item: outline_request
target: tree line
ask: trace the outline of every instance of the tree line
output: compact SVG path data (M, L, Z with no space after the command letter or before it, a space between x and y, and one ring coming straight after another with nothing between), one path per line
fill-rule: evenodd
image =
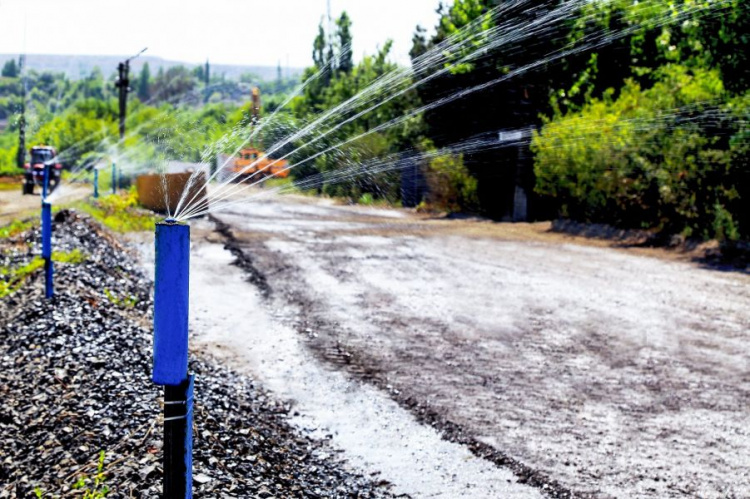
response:
M154 75L146 62L137 74L131 75L131 92L125 147L130 149L129 159L152 164L168 159L201 161L215 155L215 144L220 141L227 149L238 143L239 137L225 137L235 128L249 121L249 112L245 104L253 87L260 87L266 96L266 106L273 106L298 83L296 79L282 77L281 72L275 81L265 81L251 73L244 74L237 80L230 80L211 71L210 63L206 63L191 69L181 65L158 69ZM53 145L60 152L62 161L71 169L78 169L112 153L119 139L117 130L118 110L114 71L107 78L98 67L85 77L75 80L47 71L21 71L21 62L11 59L4 64L0 76L0 122L5 122L5 128L0 130L0 174L18 174L18 139L21 111L25 113L26 147L37 144Z
M355 61L351 54L352 20L344 11L329 28L322 21L311 47L313 63L299 79L257 83L252 75L229 83L207 65L159 70L155 76L146 65L133 78L135 92L126 145L141 162L159 158L212 161L243 143L252 129L246 87L258 83L264 95L260 132L252 143L292 161L292 176L300 187L362 203L380 199L393 203L405 202L405 172L417 177L422 204L428 208L477 213L499 220L515 218L521 198L529 220L558 217L731 241L750 236L748 145L750 1L667 0L581 2L577 4L559 1L456 0L437 5L434 28L417 27L413 33L411 74L391 60L392 43L386 39L376 52ZM116 110L112 76L104 78L100 71L78 81L30 70L23 79L16 64L7 63L0 79L0 119L8 119L8 128L0 136L0 168L12 163L15 117L26 81L31 141L44 141L73 152L70 160L81 165L116 142ZM391 74L403 75L393 80L388 99L369 92ZM441 64L426 66L419 62L432 53L442 54ZM480 139L483 147L456 147ZM359 113L377 101L372 111ZM479 57L464 57L473 50Z
M442 67L416 68L411 80L425 79L414 90L347 124L315 145L317 152L371 129L384 122L468 89L487 88L437 106L392 129L366 135L363 139L324 154L294 172L298 178L320 175L401 151L439 152L478 136L491 137L505 131L525 138L520 143L455 154L427 154L420 167L429 187L425 201L443 209L476 212L498 219L512 219L520 187L528 196L528 218L566 217L588 222L602 222L628 228L650 229L693 237L733 240L750 236L750 191L748 157L750 1L738 0L717 4L706 1L612 0L604 2L583 2L560 21L544 26L543 37L508 36L508 42L490 46L482 56L463 64L461 49L451 56L449 72ZM312 48L315 65L307 70L307 78L338 60L330 72L307 87L291 108L293 117L302 123L352 97L395 67L389 60L390 41L377 53L354 65L345 49L351 42L351 21L344 13L328 35L321 24ZM449 40L461 39L470 32L493 33L493 28L512 26L521 31L563 7L563 2L532 0L523 3L488 0L457 0L437 7L437 23L431 31L418 26L413 35L412 61ZM401 178L396 171L369 176L366 172L345 182L323 183L319 191L357 199L366 196L399 199ZM426 73L441 71L440 77L423 79Z

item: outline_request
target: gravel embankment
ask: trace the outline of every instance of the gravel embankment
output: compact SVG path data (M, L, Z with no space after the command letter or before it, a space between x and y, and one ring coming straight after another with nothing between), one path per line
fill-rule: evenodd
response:
M158 497L161 489L161 390L150 382L151 344L151 283L138 271L128 252L94 223L75 213L56 218L54 249L65 252L78 248L88 256L84 264L56 264L56 297L51 301L44 300L41 273L37 273L18 292L0 301L0 497L34 497L34 489L43 491L46 497L83 495L70 487L82 476L94 476L100 449L106 452L105 471L111 497ZM194 483L196 497L389 497L388 484L350 473L331 447L298 434L286 421L289 408L267 396L253 381L200 358L191 364L196 376ZM38 248L39 231L35 230L0 242L0 259L4 264L30 261Z

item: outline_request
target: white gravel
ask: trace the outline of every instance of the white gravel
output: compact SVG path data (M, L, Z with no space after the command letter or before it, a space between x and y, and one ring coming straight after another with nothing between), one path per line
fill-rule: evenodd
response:
M312 314L336 326L319 332L381 370L397 390L422 402L487 443L573 489L602 497L750 497L750 479L748 475L750 398L748 387L750 278L743 274L726 273L610 249L511 240L446 233L444 222L430 234L430 222L410 221L421 229L414 233L401 218L380 216L356 208L302 205L288 199L245 204L219 218L236 228L251 253L258 252L272 288L302 294L314 304ZM275 362L273 371L287 372L303 360L302 353ZM335 389L334 385L314 392L318 398ZM280 310L281 317L297 312L291 306ZM245 293L250 307L257 306L250 294ZM287 338L276 330L269 335Z

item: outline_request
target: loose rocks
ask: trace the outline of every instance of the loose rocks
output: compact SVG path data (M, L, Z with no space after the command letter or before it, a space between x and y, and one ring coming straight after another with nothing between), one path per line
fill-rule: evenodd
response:
M126 250L93 222L75 213L63 211L56 219L53 245L57 251L81 250L87 261L77 264L55 264L55 299L44 300L41 273L36 273L20 290L4 299L0 311L0 498L34 497L35 490L50 498L75 494L72 486L83 476L84 487L93 488L100 451L105 451L103 471L110 497L159 497L161 489L161 390L150 382L151 344L151 284L137 269ZM196 399L194 433L194 488L196 497L391 497L386 485L347 471L343 462L329 457L333 450L296 432L286 421L288 408L268 395L250 380L203 358L192 361L191 370L196 373ZM21 265L30 262L39 249L39 234L37 228L10 240L0 241L0 256L5 264Z

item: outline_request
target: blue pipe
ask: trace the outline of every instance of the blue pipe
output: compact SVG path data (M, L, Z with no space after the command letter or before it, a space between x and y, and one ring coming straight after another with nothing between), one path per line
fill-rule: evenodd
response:
M152 378L155 384L160 385L178 386L187 379L188 367L188 312L190 231L188 225L168 220L156 225L155 246L156 251L155 270L153 371Z
M93 196L95 199L99 197L99 173L98 169L94 169L94 191Z
M156 385L165 385L164 414L164 497L192 499L192 433L194 377L188 374L189 261L190 239L189 226L168 219L156 225L155 244L156 255L155 262L154 325L153 364L152 380Z
M52 212L50 203L42 202L42 256L44 260L45 278L45 295L48 299L54 297L53 282L53 272L52 249L51 237L52 231Z
M52 228L51 204L47 202L47 197L49 189L49 184L51 168L50 165L45 165L44 172L42 199L42 258L44 259L45 279L45 295L47 299L52 298L54 294L53 284L52 242L51 244Z
M112 164L111 180L111 184L112 194L116 194L116 187L117 189L116 180L116 164L114 161Z

